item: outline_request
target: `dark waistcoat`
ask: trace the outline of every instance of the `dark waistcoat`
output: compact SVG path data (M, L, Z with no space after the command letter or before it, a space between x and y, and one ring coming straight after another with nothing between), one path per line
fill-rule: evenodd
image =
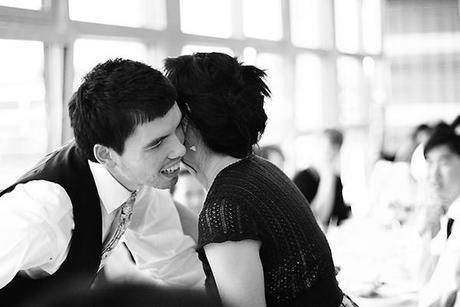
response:
M13 190L16 185L34 180L45 180L56 183L63 187L71 199L73 210L74 228L67 257L55 273L42 279L31 279L18 274L10 283L0 290L0 306L13 306L20 305L24 302L41 300L66 291L76 291L90 287L97 273L100 262L102 245L101 241L102 231L100 202L95 183L89 168L87 160L81 157L73 141L59 150L48 155L41 162L12 185L0 192L0 197Z

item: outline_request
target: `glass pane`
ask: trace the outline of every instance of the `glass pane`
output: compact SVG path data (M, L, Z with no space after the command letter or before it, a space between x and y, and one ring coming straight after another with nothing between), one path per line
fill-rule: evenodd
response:
M281 3L280 0L243 0L243 32L245 36L262 39L275 40L280 40L282 36Z
M230 37L232 32L231 25L231 4L230 0L221 0L217 1L213 0L180 0L180 10L181 30L185 33L217 37L224 37L222 38Z
M218 52L227 54L231 56L235 56L233 50L227 47L212 46L206 45L186 45L184 46L183 46L181 54L185 55L186 54L191 54L199 52Z
M346 1L340 0L335 0L335 21L336 41L336 45L339 50L346 52L356 52L360 50L361 17L361 0L350 0Z
M362 64L361 60L351 57L346 56L338 57L337 64L337 74L339 90L338 97L340 107L339 120L343 125L356 124L361 124L365 123L367 116L367 104L365 104L363 99L364 85Z
M265 132L262 141L265 144L283 143L284 137L289 133L288 129L292 128L291 121L291 104L287 103L285 80L285 64L281 55L269 53L259 53L256 58L255 66L266 71L266 82L271 92L271 98L266 100L264 108L268 116L268 120Z
M74 46L74 90L80 85L83 76L91 70L97 64L107 61L108 59L120 57L138 61L146 63L147 59L147 47L141 43L135 42L86 39L76 39Z
M363 2L362 16L363 20L362 30L363 36L363 47L366 52L371 53L379 53L381 50L382 39L381 26L381 4L380 0L367 0Z
M327 48L332 46L332 18L333 14L332 9L332 4L331 0L291 0L290 3L291 25L291 38L293 43L298 46L314 48Z
M42 0L0 0L0 6L4 6L11 7L27 9L34 10L40 10L42 7Z
M72 20L104 24L134 27L144 27L148 28L161 29L165 27L166 12L164 0L80 0L69 0L69 15Z
M297 57L296 62L296 91L295 95L296 99L296 125L299 131L321 127L322 109L322 70L320 57L312 54L302 54Z
M0 40L0 50L2 50L2 57L0 57L0 67L2 67L0 75L0 190L17 178L36 163L47 150L47 138L45 104L45 91L43 74L44 66L44 57L43 44L40 42L28 41Z

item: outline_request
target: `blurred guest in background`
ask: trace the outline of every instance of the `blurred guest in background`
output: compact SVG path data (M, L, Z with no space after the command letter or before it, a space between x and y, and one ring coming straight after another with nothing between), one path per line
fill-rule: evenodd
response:
M265 73L256 67L243 65L237 59L221 53L196 53L196 54L167 59L165 66L167 74L178 92L178 103L184 114L184 123L186 154L182 159L188 170L198 179L208 192L199 220L199 237L198 252L207 276L206 284L210 292L219 296L225 306L353 306L352 302L338 287L330 249L324 234L318 226L310 209L305 203L305 199L292 182L280 169L268 161L253 154L253 147L258 141L264 131L267 119L264 109L264 98L269 95L269 90L263 79Z
M338 225L350 216L351 212L351 208L344 201L342 192L343 188L340 176L340 153L343 142L343 136L342 132L336 129L326 129L322 134L320 151L319 155L320 159L316 165L305 170L301 171L294 176L293 181L310 203L312 210L321 226L326 230L330 222Z
M428 182L436 196L437 202L428 204L420 229L422 235L427 234L431 237L437 235L439 258L434 269L433 273L425 287L421 290L419 306L452 306L459 288L460 270L460 228L457 223L460 218L460 136L455 134L451 128L442 125L437 128L424 147L424 154L427 160Z

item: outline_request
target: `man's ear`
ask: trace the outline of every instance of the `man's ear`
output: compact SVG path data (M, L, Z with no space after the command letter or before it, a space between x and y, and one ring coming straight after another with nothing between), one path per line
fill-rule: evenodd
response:
M93 153L97 161L102 165L110 167L114 166L116 164L113 158L113 154L112 152L113 150L106 146L99 144L95 144L93 148Z

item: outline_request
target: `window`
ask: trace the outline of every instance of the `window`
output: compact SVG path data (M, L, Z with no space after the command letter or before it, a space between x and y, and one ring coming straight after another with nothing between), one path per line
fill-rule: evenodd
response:
M44 52L43 43L32 41L0 40L0 50L2 50L2 57L0 57L0 66L2 70L0 77L0 190L35 164L47 150L47 139L45 101L45 92L43 75L44 63Z
M321 119L323 110L322 109L322 74L321 61L320 57L312 54L302 54L297 56L296 63L296 91L295 95L296 99L296 123L297 129L301 131L321 127L322 122Z
M42 7L42 0L0 0L0 6L4 6L11 7L26 9L35 10L40 10Z
M346 1L340 0L335 0L335 20L336 42L337 49L344 52L352 52L350 53L358 52L361 48L360 42L361 40L361 0L350 0Z
M382 47L381 18L381 5L380 0L367 0L363 2L362 14L363 22L362 32L363 44L363 48L366 52L375 54L380 52Z
M166 17L165 0L77 0L69 0L69 15L72 20L104 24L134 27L141 27L159 29L163 29L166 24Z
M291 25L291 38L293 43L298 46L313 48L331 48L333 43L332 30L332 4L331 0L291 0L290 3Z
M353 125L366 123L367 117L367 104L364 103L363 90L364 92L362 60L348 56L343 56L338 58L337 63L338 97L340 106L339 119L343 125Z
M95 65L117 57L139 61L145 63L147 60L147 47L141 43L127 41L84 39L77 39L74 45L74 90L80 85L83 76L91 70Z
M221 0L217 1L213 0L180 0L180 12L181 30L185 33L224 38L230 37L232 33L231 14L231 4L230 0Z
M268 119L266 130L263 139L264 143L283 143L285 136L289 133L288 129L292 126L286 125L290 120L292 106L286 102L287 100L285 92L285 66L283 58L280 55L271 53L258 53L256 59L255 66L266 71L267 76L265 80L271 92L271 99L266 99L264 107L269 120Z
M262 39L273 40L280 40L282 37L281 5L280 0L243 0L243 32L245 36Z
M305 168L313 164L318 161L318 158L320 153L317 149L320 144L320 139L319 134L315 133L299 136L296 139L295 145L296 153L295 151L296 160L296 164L300 167Z
M182 49L182 50L181 54L185 55L186 54L192 54L198 52L218 52L227 54L234 57L234 53L230 48L226 47L213 46L205 45L185 45Z

